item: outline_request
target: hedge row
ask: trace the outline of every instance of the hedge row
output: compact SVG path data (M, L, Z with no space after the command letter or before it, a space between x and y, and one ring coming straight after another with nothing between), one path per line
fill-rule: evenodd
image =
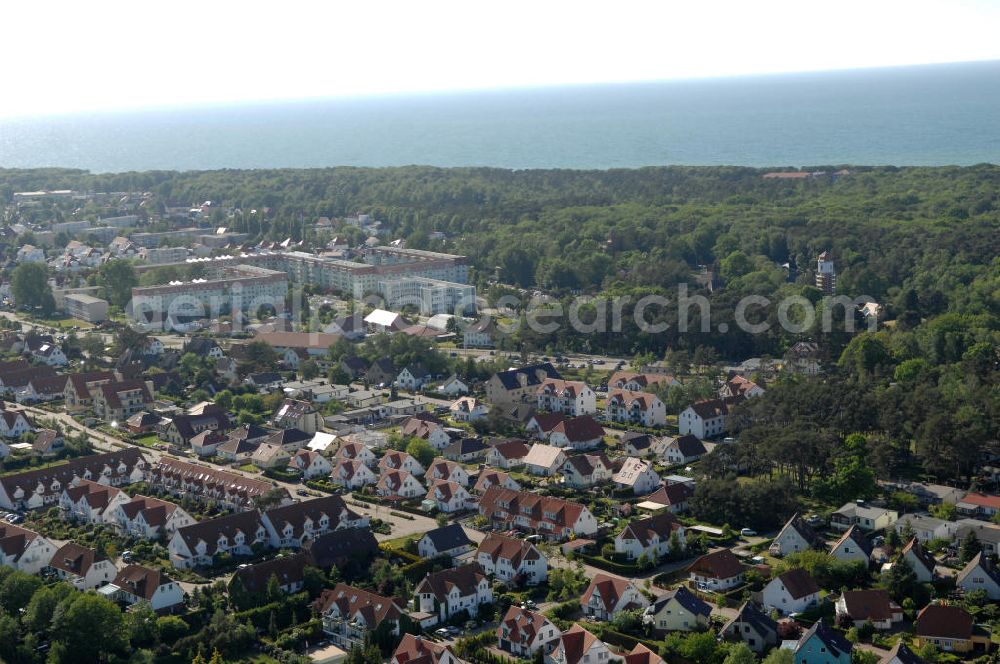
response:
M604 558L581 553L579 552L573 552L574 559L582 561L595 567L620 574L631 575L637 574L640 571L636 565L632 564L624 564L608 560Z

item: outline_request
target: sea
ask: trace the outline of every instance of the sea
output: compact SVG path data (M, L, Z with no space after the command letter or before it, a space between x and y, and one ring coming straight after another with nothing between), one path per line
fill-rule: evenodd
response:
M768 167L834 165L966 165L1000 161L1000 61L677 81L376 97L0 119L0 167L75 167L98 172L240 168L427 165L527 168L607 169L659 165L740 165Z

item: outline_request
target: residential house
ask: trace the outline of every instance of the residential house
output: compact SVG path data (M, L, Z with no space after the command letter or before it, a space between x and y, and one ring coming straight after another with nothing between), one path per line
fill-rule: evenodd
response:
M222 407L213 404L202 408L196 413L187 413L175 415L161 423L159 433L160 438L177 446L188 445L196 435L207 431L221 433L229 429L231 425L228 415Z
M963 490L950 486L928 483L904 481L897 481L893 482L880 482L885 488L891 491L901 491L915 496L922 507L926 508L932 505L949 504L956 505L967 494Z
M33 531L4 521L0 521L0 564L5 565L29 574L37 574L47 567L56 551L56 545L46 538Z
M329 495L271 508L263 513L262 522L267 532L268 542L272 548L300 548L307 542L327 533L345 529L367 527L370 518L357 514L348 508L341 497L336 495Z
M272 445L278 446L287 453L292 455L307 447L315 434L310 434L297 428L285 428L272 432L266 439L266 443Z
M216 340L210 337L202 336L193 336L184 346L183 353L192 353L200 357L216 360L224 358L225 354L223 350L219 345Z
M560 642L562 633L546 616L541 613L511 605L501 621L497 631L498 647L520 658L531 659L539 651L545 654L550 653Z
M735 616L722 627L719 633L722 638L729 641L741 641L757 654L763 653L780 642L777 623L768 615L759 609L752 602L744 602Z
M113 562L102 555L91 549L72 542L68 542L54 552L49 563L49 568L53 570L58 578L67 582L77 589L82 591L95 589L104 586L113 581L117 574L117 570Z
M147 479L147 464L140 449L135 447L128 447L115 451L74 458L57 465L15 473L0 477L0 507L9 510L32 509L53 505L58 502L64 488L72 485L82 479L92 480L101 484L118 487Z
M260 392L272 392L280 390L284 380L279 372L258 372L249 374L244 380L244 384L257 389Z
M168 538L179 528L193 524L197 521L185 510L175 503L151 497L138 495L131 499L116 505L113 510L109 510L105 521L114 525L124 534L150 540L155 540L161 537Z
M421 363L415 363L403 368L396 377L394 382L396 386L404 390L415 391L420 389L432 380L430 372Z
M479 461L484 459L489 449L479 438L465 438L463 437L444 448L442 452L444 457L449 460L458 462L459 461L469 463Z
M935 539L955 539L960 529L960 523L931 517L912 514L903 514L891 527L901 534L908 531L923 544Z
M864 590L845 590L835 604L835 609L838 625L849 625L860 628L867 623L879 630L888 630L903 620L903 609L892 600L887 590L883 589L868 589Z
M384 470L380 475L376 484L376 494L381 497L395 499L411 499L421 497L426 494L426 489L415 476L408 472L395 470Z
M468 394L470 390L469 385L454 374L451 374L441 385L438 389L438 391L448 396L453 397L461 395Z
M393 654L389 660L389 664L468 664L463 660L459 659L448 645L437 643L412 634L406 633L402 637Z
M476 553L476 560L485 572L499 580L517 585L535 586L547 581L548 559L533 543L499 534L489 532L480 544Z
M235 583L239 583L243 591L261 597L265 596L271 578L276 579L279 589L285 593L292 594L301 591L304 585L304 578L303 569L309 564L308 557L304 552L300 552L287 555L280 555L273 559L249 565L241 565L234 573L229 583L230 596L233 596Z
M636 457L644 458L654 454L654 438L648 434L636 432L626 432L619 441L620 446L626 455Z
M926 660L918 656L900 639L893 648L884 656L879 660L878 664L926 664Z
M429 479L427 492L424 499L426 504L433 504L440 512L449 513L459 512L474 507L474 502L471 496L464 486L454 481L433 479Z
M554 446L536 443L531 448L528 454L524 459L524 464L527 472L533 475L546 476L552 476L558 473L567 460L566 454L560 449Z
M413 457L404 451L389 450L378 463L378 468L381 473L392 470L399 471L404 471L415 476L422 476L426 473L424 467Z
M975 625L972 616L963 608L957 605L929 604L920 611L914 623L914 645L919 648L927 644L933 645L938 651L961 653L969 653L978 647L987 650L991 647L990 631L980 629Z
M530 449L524 441L516 439L512 439L495 445L490 447L486 454L485 461L491 466L507 470L523 466L523 460L529 454Z
M46 365L62 367L68 365L68 360L62 349L53 343L43 343L37 348L31 349L31 356L36 360Z
M784 359L786 369L791 372L808 375L817 375L821 370L820 362L822 354L818 344L814 342L798 342L791 347L785 354Z
M454 401L449 408L452 417L455 421L469 423L480 421L486 418L489 413L489 408L486 403L480 401L473 397L465 396Z
M574 623L569 629L564 632L560 641L550 655L550 661L554 664L592 664L616 662L622 662L624 658L611 651L606 644L579 624Z
M34 430L24 410L7 410L0 404L0 436L10 439L17 438L23 434Z
M678 420L679 433L683 435L690 434L699 439L713 438L724 434L726 430L728 419L733 409L742 402L743 398L729 397L724 399L710 399L698 401L690 405L680 413Z
M982 590L992 602L1000 600L1000 572L990 557L980 551L958 574L955 578L956 586L967 593Z
M850 664L852 660L852 644L838 632L828 627L821 619L803 633L796 644L794 651L794 664Z
M443 450L452 443L452 439L445 430L443 424L435 419L427 419L420 416L412 416L402 422L400 429L400 434L405 437L416 437L427 441L437 450Z
M830 523L832 527L845 530L855 525L868 532L882 530L890 526L898 520L899 516L898 512L884 508L871 506L858 502L848 502L831 515Z
M398 372L392 362L387 358L380 358L372 363L365 372L364 379L367 384L372 385L388 386L396 379Z
M615 371L608 380L608 391L616 389L639 392L644 391L661 390L682 385L676 378L668 374L635 372L631 371Z
M264 470L277 468L282 469L287 468L291 458L289 453L280 446L267 443L261 443L250 456L251 463L255 466Z
M125 492L118 488L101 484L90 480L81 479L74 485L70 484L64 487L59 502L65 518L88 524L103 524L119 505L129 502L130 498Z
M769 554L779 557L812 549L825 549L825 542L801 517L799 513L795 513L786 523L773 540L769 548Z
M167 612L175 610L183 604L184 594L182 587L159 570L133 564L120 569L111 584L118 590L114 593L114 598L131 606L140 602L147 602L155 612Z
M623 462L621 467L611 480L620 489L631 489L634 495L644 495L651 492L661 485L661 479L655 471L651 462L633 457L629 457Z
M655 509L665 509L669 512L676 514L684 513L688 510L690 498L694 495L694 490L692 485L685 483L671 483L667 482L652 493L644 497L644 503Z
M211 566L216 556L225 554L233 556L249 556L255 548L266 546L268 542L267 532L259 511L251 510L207 520L180 528L171 536L168 545L171 563L176 567L182 569Z
M461 524L453 523L448 525L434 529L425 533L417 543L418 554L423 558L433 558L439 556L446 556L455 559L473 550L474 546Z
M952 540L960 541L967 537L970 532L974 534L981 549L989 555L996 555L1000 550L1000 526L991 522L972 519L961 519L953 524L959 526Z
M585 614L593 617L600 621L611 621L620 613L625 610L644 609L649 606L649 601L633 583L626 579L598 572L593 578L581 597L581 604Z
M551 379L561 379L561 374L548 362L515 369L511 369L494 374L485 384L487 400L495 405L504 405L522 403L535 403L537 399L537 391L544 381Z
M583 416L572 418L567 418L561 414L537 414L529 420L526 429L553 446L578 450L586 450L598 447L603 440L604 430L600 423L591 416Z
M283 429L295 428L309 434L315 434L322 426L322 417L313 405L307 401L292 399L285 399L277 410L271 421L272 426Z
M381 553L374 534L368 526L353 528L345 528L326 533L304 543L303 548L308 557L309 564L322 569L328 569L334 566L341 570L348 570L359 574L369 569L370 563Z
M346 442L340 446L335 456L338 459L350 459L357 460L371 467L376 466L377 458L370 446L360 442Z
M808 571L801 568L796 568L787 571L775 577L764 586L762 593L762 603L765 609L777 611L782 614L799 613L817 605L820 597L820 588Z
M321 618L324 632L334 644L345 650L365 644L367 635L382 627L389 635L399 635L399 621L405 610L393 599L381 596L340 582L333 589L324 590L314 604Z
M480 495L484 494L490 487L497 486L516 491L521 490L521 485L508 474L502 471L489 469L483 469L479 474L475 485L472 490L473 494Z
M125 427L130 433L139 435L151 432L156 430L161 420L160 416L149 412L141 411L128 418L125 423Z
M435 480L447 480L456 482L466 488L469 483L469 475L465 468L456 462L443 459L439 457L432 462L426 472L425 478Z
M677 553L686 546L685 531L683 526L673 514L666 512L661 514L629 522L621 532L615 536L614 545L616 553L625 555L629 560L636 560L645 555L651 561L656 562L669 553ZM674 546L678 547L678 551L671 551Z
M669 437L664 440L660 447L664 460L667 465L687 464L697 460L708 453L704 445L695 435L687 434L677 437Z
M728 379L719 390L719 398L725 398L730 397L747 398L763 395L765 389L753 381L741 375L737 374Z
M69 413L87 409L92 407L94 393L99 385L112 382L116 380L115 374L110 371L93 371L95 372L78 373L68 375L63 395L65 408Z
M604 453L594 454L584 453L567 457L561 469L563 483L567 486L579 489L589 488L610 481L615 473L611 462Z
M1000 511L1000 496L970 492L957 502L956 506L958 513L964 516L989 520Z
M703 630L708 628L712 607L700 599L685 586L681 585L655 600L653 604L645 611L644 620L658 634L669 632L681 631L686 632Z
M581 381L570 381L559 378L549 378L541 382L536 391L537 409L555 413L562 413L569 416L586 415L596 413L596 395L592 389Z
M331 482L335 485L345 487L353 491L368 485L376 484L379 480L378 476L367 466L362 462L355 459L340 459L333 468L330 474Z
M637 643L624 657L625 664L666 664L665 660L642 643Z
M484 604L492 604L493 596L488 577L477 562L428 574L414 589L414 602L419 612L435 614L440 622L448 621L452 616L465 612L472 618L476 617L479 607Z
M904 546L900 553L899 558L907 563L914 572L919 583L929 583L933 581L936 576L936 561L932 555L924 548L916 538L911 538L909 542Z
M507 528L518 528L540 534L549 539L564 539L570 536L583 537L597 532L597 520L589 510L582 504L523 491L514 491L500 487L490 487L481 498L479 504L479 513L492 524Z
M220 431L206 430L194 435L189 441L191 449L197 456L202 458L216 456L219 446L223 444L229 440L228 436Z
M605 416L610 421L647 427L660 427L666 424L666 407L660 398L653 394L646 392L636 392L616 389L608 393L605 409Z
M289 466L301 472L302 476L305 480L329 476L333 470L333 467L328 459L318 452L307 449L300 449L292 458Z
M830 555L842 562L862 562L867 566L870 562L872 551L871 543L858 526L851 526L831 549Z
M153 400L153 391L147 382L142 380L127 380L101 384L94 393L93 410L98 416L110 422L125 422L131 415L151 407Z
M150 482L176 495L189 495L200 500L212 500L229 509L243 510L254 509L257 499L263 497L276 489L269 480L253 478L212 467L164 456L160 458L156 466L152 469ZM282 503L292 502L286 490L281 498Z
M698 588L716 592L725 591L738 586L744 582L744 568L739 559L728 549L722 549L703 555L688 567L689 579L696 583Z

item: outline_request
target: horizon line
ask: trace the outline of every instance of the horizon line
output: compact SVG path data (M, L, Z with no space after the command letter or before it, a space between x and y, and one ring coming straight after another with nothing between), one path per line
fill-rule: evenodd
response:
M156 104L122 107L85 109L76 111L3 115L0 111L0 122L74 118L82 117L126 115L148 113L168 113L198 110L218 110L234 108L277 106L329 102L360 102L397 99L439 97L518 92L539 92L597 87L674 84L777 78L807 75L821 75L886 71L906 69L1000 63L1000 58L991 57L986 59L930 62L823 69L770 71L738 74L719 74L647 79L626 79L580 82L563 82L477 87L439 88L361 93L325 94L272 98L253 98L185 103L176 105Z

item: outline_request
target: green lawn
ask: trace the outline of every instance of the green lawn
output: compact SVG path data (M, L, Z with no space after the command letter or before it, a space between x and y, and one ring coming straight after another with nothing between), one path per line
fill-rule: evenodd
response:
M149 448L153 448L161 442L156 433L151 432L134 438L133 442L138 445Z
M260 473L261 469L249 462L237 467L237 470L254 473Z
M46 326L51 328L66 329L73 327L77 327L82 330L93 328L93 324L77 319L71 318L55 319L35 318L31 318L30 322L37 325Z

